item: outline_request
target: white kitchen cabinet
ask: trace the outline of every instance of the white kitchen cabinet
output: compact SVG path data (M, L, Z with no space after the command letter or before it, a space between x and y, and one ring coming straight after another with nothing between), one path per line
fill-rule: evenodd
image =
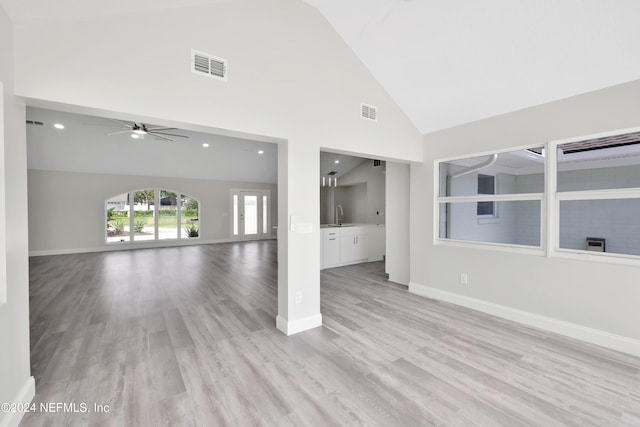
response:
M322 237L322 263L321 261L322 268L326 268L338 265L340 261L340 243L339 238L340 230L332 229L324 229Z
M369 245L368 226L344 226L342 227L331 227L322 229L321 244L321 268L327 268L363 262L367 262L370 250Z
M345 265L350 263L366 261L368 258L368 229L364 226L355 226L351 227L344 227L340 229L340 264Z

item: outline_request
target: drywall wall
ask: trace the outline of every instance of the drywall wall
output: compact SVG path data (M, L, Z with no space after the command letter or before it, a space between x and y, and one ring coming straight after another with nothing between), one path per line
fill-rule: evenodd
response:
M320 325L320 257L319 156L321 148L377 158L420 162L422 158L422 136L316 8L297 0L244 0L146 12L143 32L138 13L56 20L34 20L26 22L15 29L17 92L35 106L54 106L80 112L115 116L124 119L152 118L151 123L208 131L220 129L257 135L278 143L279 224L290 224L292 216L297 223L312 224L311 233L302 233L307 227L279 227L278 299L279 327L288 333ZM228 60L228 80L222 81L191 73L189 64L191 48ZM361 102L378 106L378 121L360 119ZM298 291L301 301L295 304L293 296ZM40 72L42 63L47 63L47 73Z
M339 222L344 223L367 223L367 198L368 191L366 183L356 185L332 187L328 192L333 192L334 202L332 206L326 205L324 210L330 214L327 217L330 224L335 222L336 207L340 204L343 213L338 212Z
M0 403L29 402L35 393L35 385L30 373L28 250L26 150L25 129L25 106L14 96L14 69L12 24L0 6L0 90L2 97L2 105L0 118L2 133L0 137L0 195L3 199L0 203L0 217L3 221L1 232L0 267L1 281L6 283L6 298L0 302L0 382ZM18 424L22 414L0 411L0 425L14 426Z
M381 162L381 167L373 167L373 160L367 159L340 177L338 189L344 186L360 186L360 190L356 189L354 195L361 198L357 206L358 211L353 221L344 221L347 222L359 222L371 224L385 224L385 180L386 162ZM362 184L366 192L366 198L362 200Z
M71 172L36 170L29 169L28 174L29 206L29 250L32 255L112 249L116 247L165 246L179 243L175 241L141 242L137 244L105 244L104 227L105 221L104 204L106 199L133 190L152 188L166 189L186 194L199 200L200 204L200 216L199 220L200 236L199 242L231 241L230 224L230 189L270 190L272 199L271 208L272 225L277 225L277 187L271 184L128 175L95 174ZM192 244L198 242L189 240Z
M385 236L386 244L386 256L385 271L389 276L389 280L406 285L410 282L410 234L413 222L423 220L410 218L410 165L387 161L386 168L386 178L385 182L386 190L386 232ZM421 191L424 191L424 186L420 185Z
M440 245L434 243L434 198L434 161L442 158L461 157L477 153L503 150L517 146L533 146L550 141L633 127L640 125L640 80L621 85L431 134L424 136L424 163L411 165L411 217L412 221L411 244L411 290L425 294L435 290L441 295L449 295L462 301L477 300L578 325L618 336L640 340L640 312L637 308L640 292L638 281L640 265L627 265L530 255L505 251L495 251L478 248ZM468 285L460 285L460 275L463 271L468 274Z

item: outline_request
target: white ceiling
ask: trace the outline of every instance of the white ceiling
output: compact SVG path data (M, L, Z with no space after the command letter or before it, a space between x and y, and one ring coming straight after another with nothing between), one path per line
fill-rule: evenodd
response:
M305 0L321 12L409 117L421 132L426 133L633 80L640 78L640 24L640 1L636 0L483 0ZM15 23L43 19L71 19L86 16L132 13L243 0L116 0L108 1L86 0L0 0L1 4Z
M409 117L422 133L426 133L618 84L640 78L640 1L634 0L482 0L304 0L318 8Z
M35 169L98 173L172 177L267 183L277 183L277 145L269 143L184 130L174 130L165 132L185 135L190 138L173 138L174 142L159 140L150 135L145 135L144 139L132 140L130 132L109 136L105 133L121 130L118 124L106 118L28 107L26 116L27 120L42 121L44 126L27 125L28 168ZM57 130L53 126L57 122L65 126L64 130ZM130 120L126 116L117 118L121 120ZM209 148L202 147L203 143L209 143ZM145 123L149 127L155 124Z
M320 154L320 175L328 178L329 177L328 173L333 171L338 172L332 177L340 177L367 159L359 157L322 151Z
M106 1L88 0L1 0L0 3L14 23L23 23L28 21L54 19L73 19L92 16L114 15L130 13L142 13L154 10L171 9L196 6L200 5L230 2L235 0L110 0Z

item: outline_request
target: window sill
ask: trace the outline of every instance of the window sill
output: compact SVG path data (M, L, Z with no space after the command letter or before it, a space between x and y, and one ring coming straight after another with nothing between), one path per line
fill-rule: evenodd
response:
M445 239L437 238L434 242L436 246L443 246L462 247L485 250L490 250L529 255L544 256L546 255L544 247L510 244L483 242L459 240Z

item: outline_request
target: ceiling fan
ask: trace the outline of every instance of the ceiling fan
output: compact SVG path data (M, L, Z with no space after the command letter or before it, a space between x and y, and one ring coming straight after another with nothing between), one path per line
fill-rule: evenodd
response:
M158 139L172 142L175 140L169 137L189 138L187 137L189 136L170 133L165 132L171 130L176 130L179 128L169 127L152 127L140 122L128 122L112 119L108 119L120 126L120 130L106 133L107 136L131 132L131 137L135 139L144 138L144 135L151 135ZM83 123L84 125L113 127L117 125L92 124L88 123Z

